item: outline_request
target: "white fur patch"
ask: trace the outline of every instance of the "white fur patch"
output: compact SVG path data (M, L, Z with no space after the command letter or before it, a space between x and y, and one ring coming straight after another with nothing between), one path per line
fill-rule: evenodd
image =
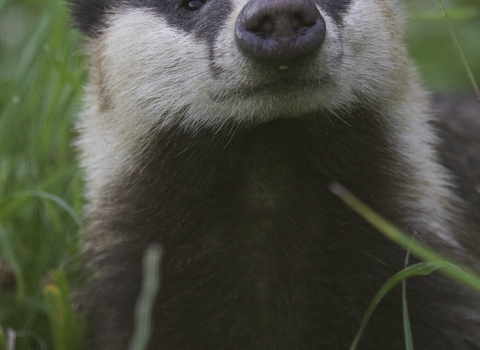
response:
M415 227L424 228L422 231L435 233L435 236L420 236L419 238L435 246L447 245L460 256L464 253L464 248L458 241L456 237L462 234L453 231L450 223L459 221L459 214L463 208L463 204L457 197L453 195L449 186L451 179L444 169L436 162L435 147L437 139L429 123L431 119L428 102L429 98L415 80L410 80L404 95L404 100L390 106L392 122L391 142L393 149L408 167L403 174L395 174L404 184L405 188L399 203L407 212L416 214L405 218L405 223L414 224ZM416 77L416 72L411 68L405 72L407 76Z

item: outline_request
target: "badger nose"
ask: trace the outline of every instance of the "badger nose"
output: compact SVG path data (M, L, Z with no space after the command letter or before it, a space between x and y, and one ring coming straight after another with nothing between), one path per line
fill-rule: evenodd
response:
M235 32L237 44L241 51L254 58L275 61L290 61L313 53L321 47L326 35L326 26L323 18L314 3L310 0L250 0L243 8L237 18Z

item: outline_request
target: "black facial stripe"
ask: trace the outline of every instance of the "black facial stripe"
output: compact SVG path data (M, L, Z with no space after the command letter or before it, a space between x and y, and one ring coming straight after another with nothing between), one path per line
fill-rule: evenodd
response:
M90 36L94 36L104 25L103 23L105 14L109 8L113 7L116 3L111 0L69 0L70 8L73 20L76 27Z
M207 0L204 6L197 11L188 11L181 7L182 0L70 0L72 15L76 26L85 33L91 36L95 36L97 32L105 26L105 15L108 10L121 7L143 7L150 8L164 17L169 25L187 32L192 32L199 37L204 38L211 44L233 7L231 0ZM338 23L342 22L343 15L347 12L352 0L314 0L321 9Z
M70 0L72 13L76 26L88 35L95 36L99 30L105 26L105 15L108 10L119 8L149 8L166 20L169 25L173 27L195 35L205 39L211 43L232 9L232 4L230 0L208 0L198 11L190 11L182 7L182 0Z
M175 3L175 7L166 12L159 6L152 7L156 12L160 13L170 26L177 28L186 32L191 33L198 37L206 40L209 44L213 44L218 33L233 8L231 1L227 0L216 1L212 0L206 2L203 7L196 11L187 12L178 8L179 0L169 1ZM185 18L182 14L186 14Z
M343 16L347 13L350 6L353 0L314 0L316 4L320 7L321 10L325 11L326 14L334 19L337 24L341 24L343 21Z

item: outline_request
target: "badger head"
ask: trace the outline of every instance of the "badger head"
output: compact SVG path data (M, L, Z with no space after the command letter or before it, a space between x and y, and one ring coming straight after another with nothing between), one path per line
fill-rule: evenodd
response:
M353 111L363 106L376 111L375 115L385 115L390 119L402 122L415 104L413 99L422 100L423 95L413 91L411 82L416 79L403 44L402 15L396 0L123 0L71 0L73 13L78 27L88 35L87 48L91 55L91 77L87 90L85 108L79 124L81 136L78 142L82 152L83 166L87 169L88 197L93 200L98 189L108 185L108 180L129 169L157 132L173 125L194 131L204 127L220 129L223 125L256 124L280 118L301 118L313 116L320 121L338 117L343 120L358 117Z
M378 104L398 96L407 65L402 35L401 17L395 1L360 0L143 0L73 0L74 14L79 27L91 36L90 49L93 59L93 74L91 88L97 97L98 108L115 117L112 125L128 131L135 130L142 134L167 124L176 123L197 127L204 124L221 124L228 120L262 122L277 118L296 118L307 113L324 110L335 113L351 108L359 103Z

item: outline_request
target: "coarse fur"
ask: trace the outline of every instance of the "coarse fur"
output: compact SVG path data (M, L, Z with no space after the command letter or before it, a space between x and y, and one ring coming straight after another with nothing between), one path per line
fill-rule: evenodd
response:
M91 349L126 349L132 334L134 304L139 292L142 254L150 243L159 242L165 251L161 269L162 285L155 307L150 349L168 350L257 349L348 349L367 306L382 284L403 267L406 252L390 243L328 191L329 184L337 180L386 217L447 256L478 270L479 244L475 226L465 213L463 202L453 194L451 177L439 162L427 94L422 89L403 42L403 16L396 0L315 0L327 28L325 40L316 54L289 63L259 62L241 52L235 40L235 22L247 0L207 0L198 11L186 11L181 0L72 0L73 13L79 27L90 36L87 46L91 57L91 77L79 126L81 136L78 141L86 177L90 231L87 250L94 281L84 297L92 330ZM416 349L480 349L480 299L473 293L438 274L409 280L407 293ZM362 339L360 349L404 349L400 296L397 290L381 302Z

